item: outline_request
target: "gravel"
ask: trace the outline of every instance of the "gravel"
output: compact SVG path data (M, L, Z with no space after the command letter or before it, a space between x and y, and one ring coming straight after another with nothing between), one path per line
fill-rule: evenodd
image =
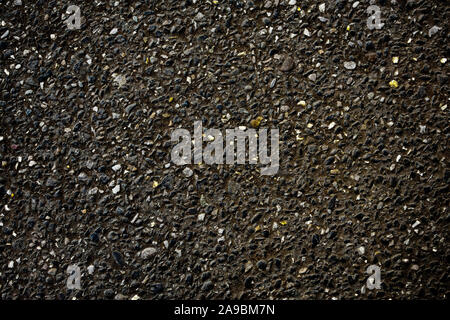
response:
M30 1L9 0L0 2L0 299L13 299L385 299L448 299L448 267L449 192L448 26L450 7L438 0L395 1L134 1L127 5L118 1L81 1L81 30L70 30L64 22L70 1L42 1L38 6ZM280 168L276 176L261 176L259 165L209 165L204 163L179 166L171 162L171 133L178 127L193 131L194 121L200 120L205 128L230 129L239 127L280 129ZM382 29L367 28L367 8L373 2L381 8ZM381 267L381 289L364 290L370 264ZM67 289L68 266L80 266L81 289Z

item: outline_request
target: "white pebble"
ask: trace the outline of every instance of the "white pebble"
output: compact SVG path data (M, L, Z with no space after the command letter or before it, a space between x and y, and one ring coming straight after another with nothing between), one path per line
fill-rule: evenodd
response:
M362 246L358 248L358 252L362 255L365 253L365 249L364 246Z
M356 63L353 61L348 61L344 62L344 67L349 70L352 70L356 68Z
M90 275L93 274L94 270L95 269L93 265L89 265L87 269L88 269L88 272Z
M113 189L112 191L114 194L118 194L116 193L120 192L120 185L116 185Z
M188 167L187 167L183 170L183 174L187 177L191 177L193 173L193 171Z

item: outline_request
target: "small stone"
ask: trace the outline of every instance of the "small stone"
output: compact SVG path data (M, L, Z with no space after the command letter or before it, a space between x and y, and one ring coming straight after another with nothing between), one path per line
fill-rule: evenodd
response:
M134 103L129 105L125 108L125 112L128 114L130 114L136 106L138 104Z
M157 249L153 247L149 247L142 250L142 251L140 255L143 260L147 259L157 253Z
M204 221L205 217L205 214L203 213L201 214L199 214L198 217L198 221L202 221L200 222Z
M114 83L120 88L124 86L127 82L127 80L125 76L121 75L113 74L114 79Z
M89 265L87 269L89 274L91 274L89 275L93 274L94 270L95 269L93 265Z
M417 220L412 226L412 228L416 228L417 226L421 224L421 222Z
M199 21L203 20L204 16L201 12L198 12L196 16L193 18L197 21Z
M322 13L326 12L325 11L325 5L326 7L325 3L323 3L319 5L319 11Z
M186 176L184 177L191 177L193 175L193 171L188 167L187 167L183 170L183 174Z
M330 128L330 130L334 128L336 124L335 122L331 122L328 127L329 130Z
M299 274L303 274L307 272L308 268L307 267L303 267L299 269Z
M314 73L313 73L309 75L308 78L309 80L315 82L317 78L317 75Z
M257 118L250 121L250 125L254 128L258 128L260 126L261 122L263 119L263 117L259 116Z
M121 169L121 165L119 164L117 164L113 166L112 169L112 170L116 172L120 170Z
M112 255L115 261L119 266L123 266L125 263L122 256L120 252L116 251L114 251L113 250Z
M312 36L311 35L311 34L308 29L305 28L303 34L308 37Z
M373 42L369 40L370 41L366 41L365 45L365 49L368 51L373 50L375 47Z
M112 190L113 194L116 194L120 192L120 185L116 185Z
M192 274L187 274L185 279L185 283L189 285L192 284L193 280L193 278Z
M353 61L348 61L344 62L344 67L349 70L352 70L356 68L356 63Z
M267 266L267 262L264 260L259 260L256 265L257 265L257 266L259 269L264 271L265 270Z
M118 33L118 28L114 28L110 31L110 35L114 35Z
M396 80L392 80L389 82L389 86L392 88L397 88L398 86L398 82Z
M270 86L270 88L273 88L275 86L276 82L276 78L275 78L271 81Z
M429 37L431 37L442 29L442 28L437 26L433 26L433 27L429 29L428 33Z
M110 299L114 297L114 291L111 289L106 289L104 292L104 294L105 298Z
M281 71L286 72L291 71L294 67L294 60L290 57L286 57L280 68Z
M272 1L266 1L264 5L265 10L266 9L269 9L272 5Z
M58 185L58 181L54 179L50 178L48 178L46 182L46 186L49 187L53 188L54 187Z

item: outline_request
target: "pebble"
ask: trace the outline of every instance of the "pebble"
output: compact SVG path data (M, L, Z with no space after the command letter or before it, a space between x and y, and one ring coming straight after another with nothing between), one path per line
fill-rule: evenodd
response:
M112 190L113 194L116 194L120 192L120 185L116 185Z
M349 70L352 70L356 68L356 63L353 61L348 61L344 62L344 67Z
M285 58L280 68L281 71L286 72L291 71L294 67L294 60L290 57L285 57Z
M202 21L204 17L204 15L200 12L198 12L194 19L197 21Z
M106 289L104 292L104 294L105 298L110 299L112 299L114 296L115 295L114 290L110 289Z
M153 247L149 247L142 250L142 251L140 255L142 259L147 259L157 253L157 249Z
M258 268L259 269L264 271L265 270L267 266L267 262L264 260L259 260L256 265Z
M183 168L183 173L185 176L186 177L191 177L193 175L193 171L188 167L187 166L184 170Z
M428 33L429 37L431 37L442 29L442 28L437 26L433 26L433 27L429 29Z
M275 86L276 82L276 78L275 78L271 81L270 86L270 88L273 88Z
M94 272L95 267L93 265L89 265L87 269L88 269L88 272L91 276Z
M112 255L116 263L120 266L126 265L125 264L125 263L122 256L120 252L116 251L114 251L113 250Z

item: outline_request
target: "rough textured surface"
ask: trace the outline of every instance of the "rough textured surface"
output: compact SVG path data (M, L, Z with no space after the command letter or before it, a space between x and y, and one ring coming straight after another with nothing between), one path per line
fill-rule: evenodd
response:
M380 6L384 28L369 30L366 25L368 1L292 1L220 1L117 1L8 1L0 2L0 299L76 299L272 298L277 299L448 298L449 286L449 190L448 43L449 4L433 0L371 1ZM276 176L262 177L256 165L204 165L178 166L170 163L170 134L177 126L192 130L194 120L202 120L204 127L222 129L248 125L255 118L262 117L261 127L280 128L280 170ZM70 3L81 6L82 29L69 31L61 18ZM381 267L382 289L361 291L367 280L366 268L373 263ZM69 290L66 286L68 265L81 267L81 290Z

